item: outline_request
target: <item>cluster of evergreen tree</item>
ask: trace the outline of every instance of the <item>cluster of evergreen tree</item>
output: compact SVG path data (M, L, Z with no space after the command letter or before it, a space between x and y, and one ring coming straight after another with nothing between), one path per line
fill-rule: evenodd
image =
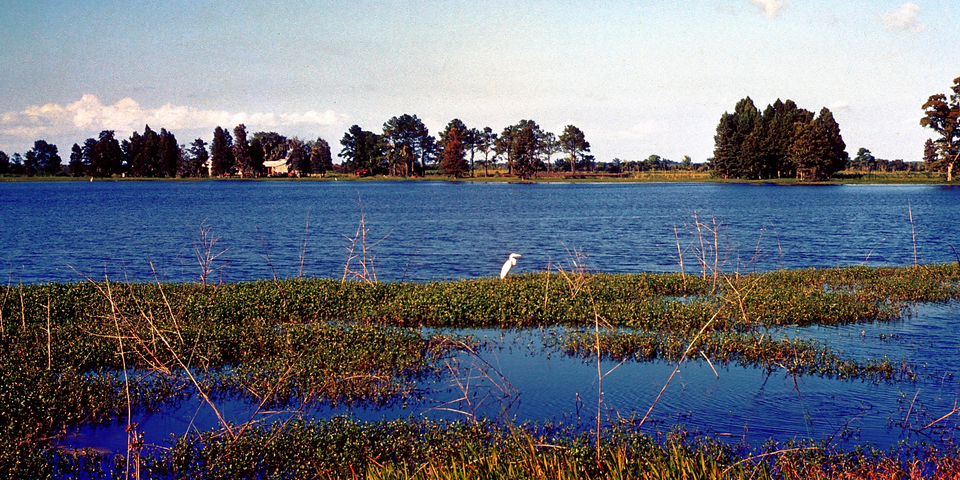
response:
M796 178L808 180L824 180L845 168L849 157L837 123L829 109L822 108L816 118L812 112L799 108L791 99L785 102L777 101L760 112L748 96L738 102L733 113L724 113L721 117L715 138L714 156L710 163L715 174L723 178L765 179L780 178Z

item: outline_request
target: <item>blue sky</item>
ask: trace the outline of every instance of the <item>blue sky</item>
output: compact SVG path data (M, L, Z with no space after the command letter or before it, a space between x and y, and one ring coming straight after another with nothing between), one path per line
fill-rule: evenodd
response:
M456 117L471 127L491 126L497 132L521 119L533 119L544 129L559 134L568 123L583 129L598 161L643 159L654 153L677 161L688 154L698 163L712 156L713 136L721 114L748 94L761 108L781 97L815 112L825 105L835 113L851 156L864 146L879 158L920 160L924 140L934 133L920 128L921 106L930 94L946 92L960 72L960 5L954 0L923 1L717 0L592 2L477 0L469 2L381 1L86 1L7 0L0 15L0 151L23 153L39 138L57 144L66 159L71 146L110 128L124 138L145 126L169 129L183 145L199 137L209 141L214 128L246 123L248 131L271 130L308 140L323 137L339 152L339 140L351 124L378 132L390 116L417 114L435 134Z

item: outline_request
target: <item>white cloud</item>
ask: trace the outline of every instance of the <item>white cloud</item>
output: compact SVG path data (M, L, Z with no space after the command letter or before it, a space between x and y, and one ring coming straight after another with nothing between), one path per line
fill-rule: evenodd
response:
M776 17L782 9L786 6L786 2L783 0L750 0L750 3L759 7L763 10L764 16L771 18Z
M843 100L839 100L834 102L826 107L833 112L850 110L850 106L848 101Z
M128 96L111 105L103 105L96 95L84 94L80 100L66 105L50 104L29 106L19 112L7 112L0 115L0 135L20 138L24 140L59 136L97 133L102 130L112 130L125 134L141 129L146 125L152 125L155 129L165 128L171 131L182 130L208 129L212 131L217 126L232 127L242 123L253 129L270 129L292 126L340 126L346 122L346 117L331 110L281 114L273 113L253 113L198 109L193 107L168 104L156 109L146 109Z
M881 17L884 27L889 30L906 30L914 32L919 32L926 27L917 22L917 18L920 12L920 7L913 3L905 3L896 9L885 12Z

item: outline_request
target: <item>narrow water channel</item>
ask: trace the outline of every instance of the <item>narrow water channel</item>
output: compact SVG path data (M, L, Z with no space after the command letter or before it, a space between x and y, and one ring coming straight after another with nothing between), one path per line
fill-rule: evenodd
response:
M568 357L544 347L544 337L564 333L559 330L502 331L496 330L457 330L487 341L477 355L462 353L442 363L443 376L420 384L422 398L402 400L388 407L348 407L310 406L304 409L258 410L255 401L234 397L214 398L215 405L230 423L279 422L295 417L316 418L346 415L362 420L405 418L455 419L486 418L504 422L559 421L591 428L598 413L598 391L602 391L600 414L604 422L637 422L650 410L644 429L663 431L679 427L758 445L769 439L828 441L850 447L860 445L891 446L902 441L951 441L960 427L955 407L960 394L956 373L960 360L960 309L956 303L915 305L902 321L828 327L784 328L771 334L817 339L849 359L887 358L912 364L916 379L899 381L845 380L806 375L795 377L783 371L733 365L711 365L700 359L683 364L659 401L655 399L676 365L670 362L601 362L602 382L598 382L597 362ZM176 436L220 427L212 408L195 396L153 413L132 416L148 445L165 446ZM111 426L81 426L59 441L64 447L120 452L126 450L126 418Z

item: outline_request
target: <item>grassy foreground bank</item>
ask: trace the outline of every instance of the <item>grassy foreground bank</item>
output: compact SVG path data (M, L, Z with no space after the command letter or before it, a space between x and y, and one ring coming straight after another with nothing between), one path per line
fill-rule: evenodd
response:
M729 276L662 274L614 275L578 273L528 274L515 277L421 284L343 282L325 279L297 279L220 285L92 283L3 286L0 313L0 471L15 479L60 476L102 467L96 454L58 450L48 443L55 434L85 422L123 421L132 410L150 409L185 396L212 398L218 391L249 395L265 406L298 403L385 403L410 396L419 377L436 374L436 361L466 344L450 334L425 333L419 327L459 328L568 326L578 330L599 327L601 354L617 357L677 359L679 351L702 352L713 360L765 365L796 365L796 373L890 377L903 367L841 359L817 346L765 340L756 331L768 326L854 323L898 318L902 302L960 299L960 265L950 264L892 268L856 267ZM890 479L922 467L928 474L957 466L955 452L936 451L914 464L902 454L835 453L819 446L775 446L763 451L748 451L688 438L655 438L613 425L598 438L558 429L466 423L440 424L407 422L365 423L336 420L254 428L236 424L198 437L180 438L171 450L140 452L116 458L120 475L136 460L143 478L490 478L508 476L523 478L717 478L742 475L746 478L802 478L839 472L887 471ZM559 348L573 355L588 355L598 344L572 334Z

